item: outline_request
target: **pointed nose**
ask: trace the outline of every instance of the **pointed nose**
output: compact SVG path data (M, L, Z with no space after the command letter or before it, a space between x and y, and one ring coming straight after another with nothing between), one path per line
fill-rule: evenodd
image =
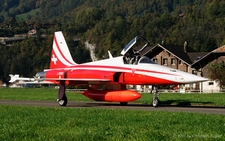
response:
M176 80L184 83L194 83L207 81L209 79L206 78L191 74L187 74L186 72L186 74L180 77L175 78L178 79Z
M193 76L195 77L192 77L190 81L195 82L203 82L209 80L206 78L198 76Z

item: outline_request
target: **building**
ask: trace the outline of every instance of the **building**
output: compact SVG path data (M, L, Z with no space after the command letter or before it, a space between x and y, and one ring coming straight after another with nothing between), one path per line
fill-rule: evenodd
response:
M207 77L208 71L208 64L218 62L224 61L225 59L225 45L223 46L222 46L210 52L201 58L197 61L192 64L193 65L191 66L197 70L199 70L200 69L202 73L202 76ZM210 80L206 82L203 82L203 85L204 91L209 92L219 92L220 90L219 84L215 81L212 81Z
M217 49L210 52L198 52L194 51L191 47L190 49L186 41L183 46L166 45L162 44L158 44L155 46L151 46L145 49L141 54L146 56L152 59L155 63L173 68L184 71L190 73L205 77L207 78L207 65L216 61L218 61L225 60L225 46L223 46ZM183 86L182 87L183 89L184 87L187 92L187 90L192 91L215 92L221 91L218 85L219 84L214 81L209 80L209 81L201 83L195 84L191 84Z

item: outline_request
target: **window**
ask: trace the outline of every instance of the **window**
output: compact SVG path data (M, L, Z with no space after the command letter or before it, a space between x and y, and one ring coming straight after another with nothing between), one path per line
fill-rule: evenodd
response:
M183 65L183 63L180 59L179 61L179 65Z
M208 82L208 85L214 85L214 82Z
M192 74L193 74L197 75L197 71L196 70L192 70Z
M154 58L153 61L154 62L157 64L158 64L158 62L157 58Z
M167 58L164 58L163 61L163 65L167 65L168 63L168 62Z
M176 64L176 62L175 58L172 58L171 60L171 64L174 65Z

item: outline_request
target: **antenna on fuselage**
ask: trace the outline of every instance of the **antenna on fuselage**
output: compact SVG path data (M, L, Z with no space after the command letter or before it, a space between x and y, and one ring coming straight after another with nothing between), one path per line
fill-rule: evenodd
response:
M112 55L109 50L108 53L110 59L114 57Z

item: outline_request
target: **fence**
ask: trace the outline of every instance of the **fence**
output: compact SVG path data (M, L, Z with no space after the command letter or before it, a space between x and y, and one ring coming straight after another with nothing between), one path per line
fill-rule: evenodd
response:
M225 93L225 89L221 89L220 91L206 90L200 91L202 90L181 90L177 89L179 90L164 89L158 89L158 92L161 93L200 93L198 94L205 93ZM79 92L81 92L86 90L88 89L66 89L66 91ZM146 90L148 91L139 91L137 92L144 93L150 93L150 90ZM133 90L137 91L138 90L132 89Z

